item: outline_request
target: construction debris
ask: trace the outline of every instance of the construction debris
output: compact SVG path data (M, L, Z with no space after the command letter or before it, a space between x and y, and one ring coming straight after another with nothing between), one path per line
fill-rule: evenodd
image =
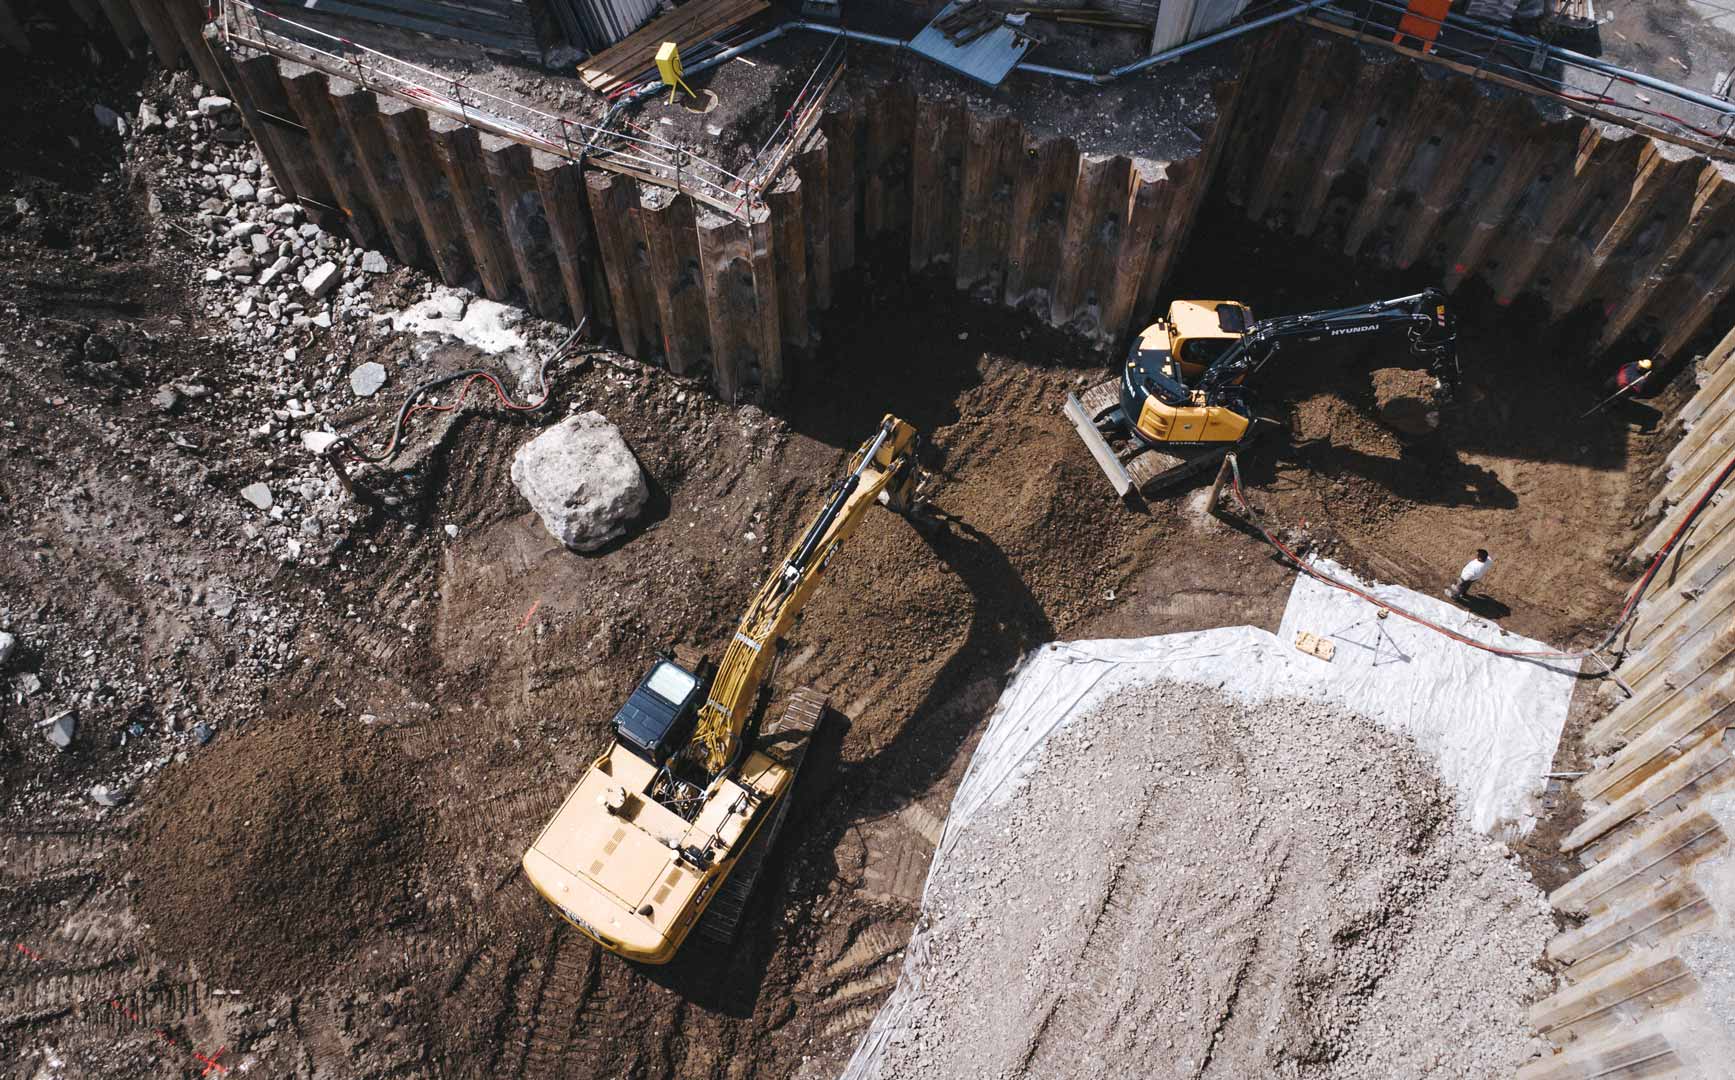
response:
M1523 1020L1525 1005L1550 982L1532 963L1554 928L1547 903L1502 845L1474 833L1427 761L1404 739L1330 706L1295 699L1249 704L1208 687L1167 683L1124 692L1054 733L1013 785L965 823L949 824L905 963L898 1031L867 1045L844 1075L847 1079L1294 1076L1357 1080L1429 1075L1504 1076L1542 1048Z
M69 748L74 738L77 727L77 716L75 712L68 710L49 718L46 722L47 726L46 737L50 743L62 750Z
M1328 662L1332 660L1335 655L1336 647L1335 643L1312 632L1304 631L1297 634L1295 641L1296 648L1302 652Z

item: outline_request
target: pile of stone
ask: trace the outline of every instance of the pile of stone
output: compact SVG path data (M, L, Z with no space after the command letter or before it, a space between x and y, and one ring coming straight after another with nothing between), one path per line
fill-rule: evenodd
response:
M310 220L300 205L285 199L250 142L233 100L190 86L194 107L176 110L177 100L141 101L133 128L137 136L160 140L174 155L181 172L163 179L162 187L181 195L192 209L191 230L209 258L200 278L214 293L211 311L238 317L237 331L269 342L287 329L328 328L368 315L367 278L390 271L383 253L362 250ZM153 209L162 212L164 191L153 196Z

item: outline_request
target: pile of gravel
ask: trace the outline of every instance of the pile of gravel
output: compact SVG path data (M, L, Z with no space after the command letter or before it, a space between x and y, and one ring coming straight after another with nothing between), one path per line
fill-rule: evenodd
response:
M903 1077L1297 1077L1360 1080L1506 1075L1545 1045L1522 1024L1526 1006L1550 988L1535 964L1554 929L1546 902L1504 846L1470 830L1424 757L1366 719L1305 701L1240 704L1207 687L1164 684L1133 691L1055 733L1020 789L970 822L933 872L920 931L919 1005L869 1073Z

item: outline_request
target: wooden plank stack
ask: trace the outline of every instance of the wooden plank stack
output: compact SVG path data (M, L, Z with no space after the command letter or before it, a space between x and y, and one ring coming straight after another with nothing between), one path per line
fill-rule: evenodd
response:
M767 0L689 0L673 12L654 21L614 46L582 63L579 72L581 81L598 93L610 93L653 66L656 50L663 41L674 41L683 52L758 14L769 6Z

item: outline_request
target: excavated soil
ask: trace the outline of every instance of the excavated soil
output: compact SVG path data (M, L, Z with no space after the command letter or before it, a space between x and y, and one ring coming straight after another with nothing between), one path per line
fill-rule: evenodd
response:
M140 1077L200 1071L194 1050L269 1076L733 1077L832 1076L891 985L951 793L1007 673L1026 649L1049 639L1277 624L1291 575L1246 528L1203 514L1197 489L1133 508L1118 504L1058 409L1063 395L1105 375L1104 361L1022 315L963 303L941 283L907 280L895 251L839 284L840 303L777 414L718 403L692 383L606 355L558 378L549 413L507 420L483 408L417 433L444 432L404 476L363 478L390 496L349 507L329 557L286 560L260 543L241 486L299 477L299 450L252 431L315 382L366 358L393 367L389 389L360 408L382 426L401 401L407 343L308 328L267 348L237 344L194 286L209 256L178 228L180 208L156 179L186 164L149 156L121 170L121 143L88 120L94 102L129 112L141 76L38 64L11 73L31 123L1 169L0 316L0 627L20 637L0 701L0 1058L73 1076ZM732 953L694 944L662 970L619 963L553 919L516 873L518 855L607 736L606 719L659 651L677 643L719 649L752 590L846 457L887 410L921 427L938 481L926 523L876 513L834 563L775 671L775 686L817 685L837 709L802 777L795 814ZM1446 582L1475 546L1495 551L1486 610L1522 633L1566 643L1606 620L1625 579L1610 568L1657 440L1612 417L1579 423L1600 382L1493 310L1466 313L1466 388L1430 446L1402 444L1375 420L1365 373L1395 361L1377 356L1270 372L1263 400L1284 424L1245 458L1250 497L1272 517L1359 570L1419 588ZM553 542L509 484L512 452L553 416L594 407L620 426L653 481L653 507L626 541L591 557ZM1387 276L1334 271L1316 249L1259 236L1236 249L1234 217L1222 214L1173 284L1181 295L1240 295L1273 312L1395 291ZM171 416L151 405L156 386L179 379L207 384L212 393ZM80 735L64 754L42 738L44 721L75 708ZM91 790L131 777L123 806L99 806ZM419 289L407 270L381 289Z
M1018 786L962 828L937 868L924 905L912 1022L863 1075L890 1078L1064 1077L1193 1078L1266 1076L1344 1080L1506 1076L1543 1046L1523 1025L1524 1008L1552 984L1534 964L1555 928L1548 904L1502 845L1472 831L1428 762L1412 745L1367 720L1303 700L1244 704L1202 685L1162 684L1129 691L1052 735Z
M298 711L246 738L223 740L185 769L143 820L128 853L130 870L150 886L137 892L138 910L162 951L194 961L208 977L226 984L293 992L336 964L351 963L392 926L413 921L419 914L413 869L420 861L428 811L414 800L414 780L384 743L351 717L322 718ZM234 805L232 793L246 793L245 810Z

